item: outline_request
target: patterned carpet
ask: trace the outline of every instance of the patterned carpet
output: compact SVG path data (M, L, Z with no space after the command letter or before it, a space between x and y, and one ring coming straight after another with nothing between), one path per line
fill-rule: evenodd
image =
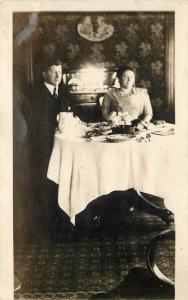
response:
M98 230L94 230L88 234L78 234L78 232L70 231L69 238L63 238L63 231L54 229L53 235L53 239L43 237L37 238L30 242L24 249L21 247L15 247L15 274L20 280L22 285L20 290L15 293L15 299L46 299L88 299L98 292L106 292L112 290L123 281L125 277L132 268L137 267L147 268L146 263L146 248L151 238L166 228L166 227L158 217L151 216L145 213L134 211L131 215L127 215L124 219L116 216L116 225L113 220ZM157 258L159 267L174 281L174 241L169 241L164 243L157 251ZM148 299L146 294L145 298L136 298L138 299Z

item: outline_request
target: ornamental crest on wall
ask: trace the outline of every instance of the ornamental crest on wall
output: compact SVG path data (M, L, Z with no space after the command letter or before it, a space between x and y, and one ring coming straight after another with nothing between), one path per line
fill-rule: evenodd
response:
M113 35L114 31L114 27L110 24L107 24L104 17L102 16L95 17L94 21L91 16L85 16L80 22L77 26L77 30L81 37L82 37L87 40L96 42L105 40L109 38Z

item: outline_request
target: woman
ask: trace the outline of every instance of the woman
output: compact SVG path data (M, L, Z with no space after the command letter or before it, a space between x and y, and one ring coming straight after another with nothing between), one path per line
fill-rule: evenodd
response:
M119 68L117 72L117 76L119 83L120 87L118 88L114 87L105 94L104 99L102 105L102 113L105 120L109 121L113 121L118 115L125 116L126 119L129 115L130 121L140 119L140 126L147 124L152 118L153 113L150 101L149 96L146 89L140 88L135 88L135 73L133 69L129 66L124 66Z

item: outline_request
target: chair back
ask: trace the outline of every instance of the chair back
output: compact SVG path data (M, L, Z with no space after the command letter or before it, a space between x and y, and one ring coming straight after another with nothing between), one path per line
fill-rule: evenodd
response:
M101 96L99 99L99 104L101 108L103 103L104 97L105 96Z

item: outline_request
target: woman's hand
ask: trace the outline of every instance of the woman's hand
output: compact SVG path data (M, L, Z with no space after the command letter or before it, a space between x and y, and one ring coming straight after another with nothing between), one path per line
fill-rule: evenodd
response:
M150 122L145 120L141 120L139 124L137 125L137 129L142 130L143 129L147 129L148 130L153 128L154 126L155 128L154 124L153 124Z
M116 126L120 125L121 121L121 118L117 112L113 111L110 115L109 117L109 121L114 125L112 126Z
M138 130L143 130L145 128L143 124L142 124L140 121L136 127Z

